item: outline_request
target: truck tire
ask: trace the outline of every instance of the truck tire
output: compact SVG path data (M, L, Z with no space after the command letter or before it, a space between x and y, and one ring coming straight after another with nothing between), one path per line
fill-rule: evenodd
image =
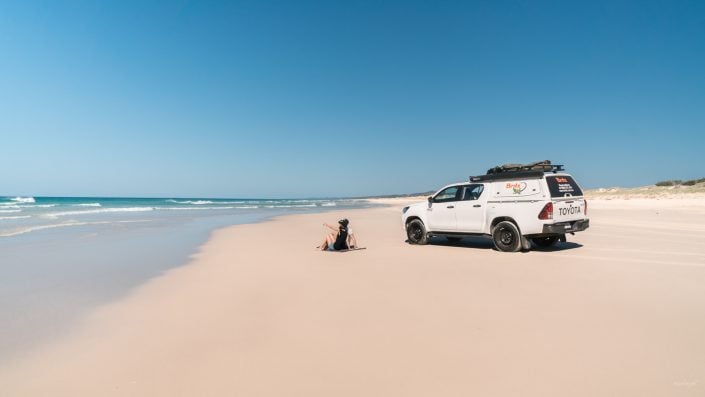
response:
M428 238L427 234L426 229L423 223L420 219L414 219L407 224L406 228L408 240L409 243L419 245L424 245L428 243Z
M559 238L559 236L545 236L541 237L535 237L530 240L535 244L540 247L549 247L555 245Z
M520 250L521 246L521 236L516 225L508 221L502 221L495 226L492 235L495 246L499 251L508 252L516 252Z

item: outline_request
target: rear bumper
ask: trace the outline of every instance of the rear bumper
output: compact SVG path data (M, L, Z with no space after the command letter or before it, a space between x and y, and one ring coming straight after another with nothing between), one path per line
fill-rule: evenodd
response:
M580 220L569 222L564 222L551 224L547 224L543 225L543 229L542 234L559 234L572 233L586 230L589 226L589 219Z

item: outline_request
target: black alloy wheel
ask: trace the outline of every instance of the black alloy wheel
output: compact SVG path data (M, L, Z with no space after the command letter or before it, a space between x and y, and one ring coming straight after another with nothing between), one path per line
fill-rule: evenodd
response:
M521 237L518 228L512 222L506 221L502 221L495 226L492 234L494 243L497 249L504 252L517 252L521 247Z
M406 228L408 240L410 244L424 245L428 243L428 238L427 234L426 229L422 221L418 219L414 219L408 223Z

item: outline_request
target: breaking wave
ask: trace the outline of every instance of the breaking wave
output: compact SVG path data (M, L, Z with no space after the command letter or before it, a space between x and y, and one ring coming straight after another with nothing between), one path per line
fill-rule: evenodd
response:
M301 205L268 205L263 207L268 208L302 208L306 207L310 208L311 207L317 207L317 205L315 204L303 204Z
M17 203L35 203L36 201L34 197L22 197L18 196L11 199L11 201L13 201Z
M12 201L8 202L4 202L0 203L0 208L5 209L10 208L14 209L21 208L48 208L56 206L58 204L32 204L35 202L23 202Z
M86 215L104 213L131 212L140 212L153 211L155 207L128 207L124 208L108 208L91 210L77 211L70 211L50 213L46 216L52 217L56 217L76 215Z
M24 219L32 217L30 215L26 215L24 216L12 216L0 217L0 220L7 220L20 219Z
M197 200L193 201L191 200L181 201L170 199L166 201L178 204L184 204L201 205L214 204L214 202L213 201L205 200Z

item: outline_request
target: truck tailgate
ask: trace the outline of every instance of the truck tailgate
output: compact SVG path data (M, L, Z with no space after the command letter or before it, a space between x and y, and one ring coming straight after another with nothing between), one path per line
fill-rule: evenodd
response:
M554 201L553 218L555 222L561 222L578 220L586 218L585 210L586 212L585 199L571 199L569 200L558 200Z

